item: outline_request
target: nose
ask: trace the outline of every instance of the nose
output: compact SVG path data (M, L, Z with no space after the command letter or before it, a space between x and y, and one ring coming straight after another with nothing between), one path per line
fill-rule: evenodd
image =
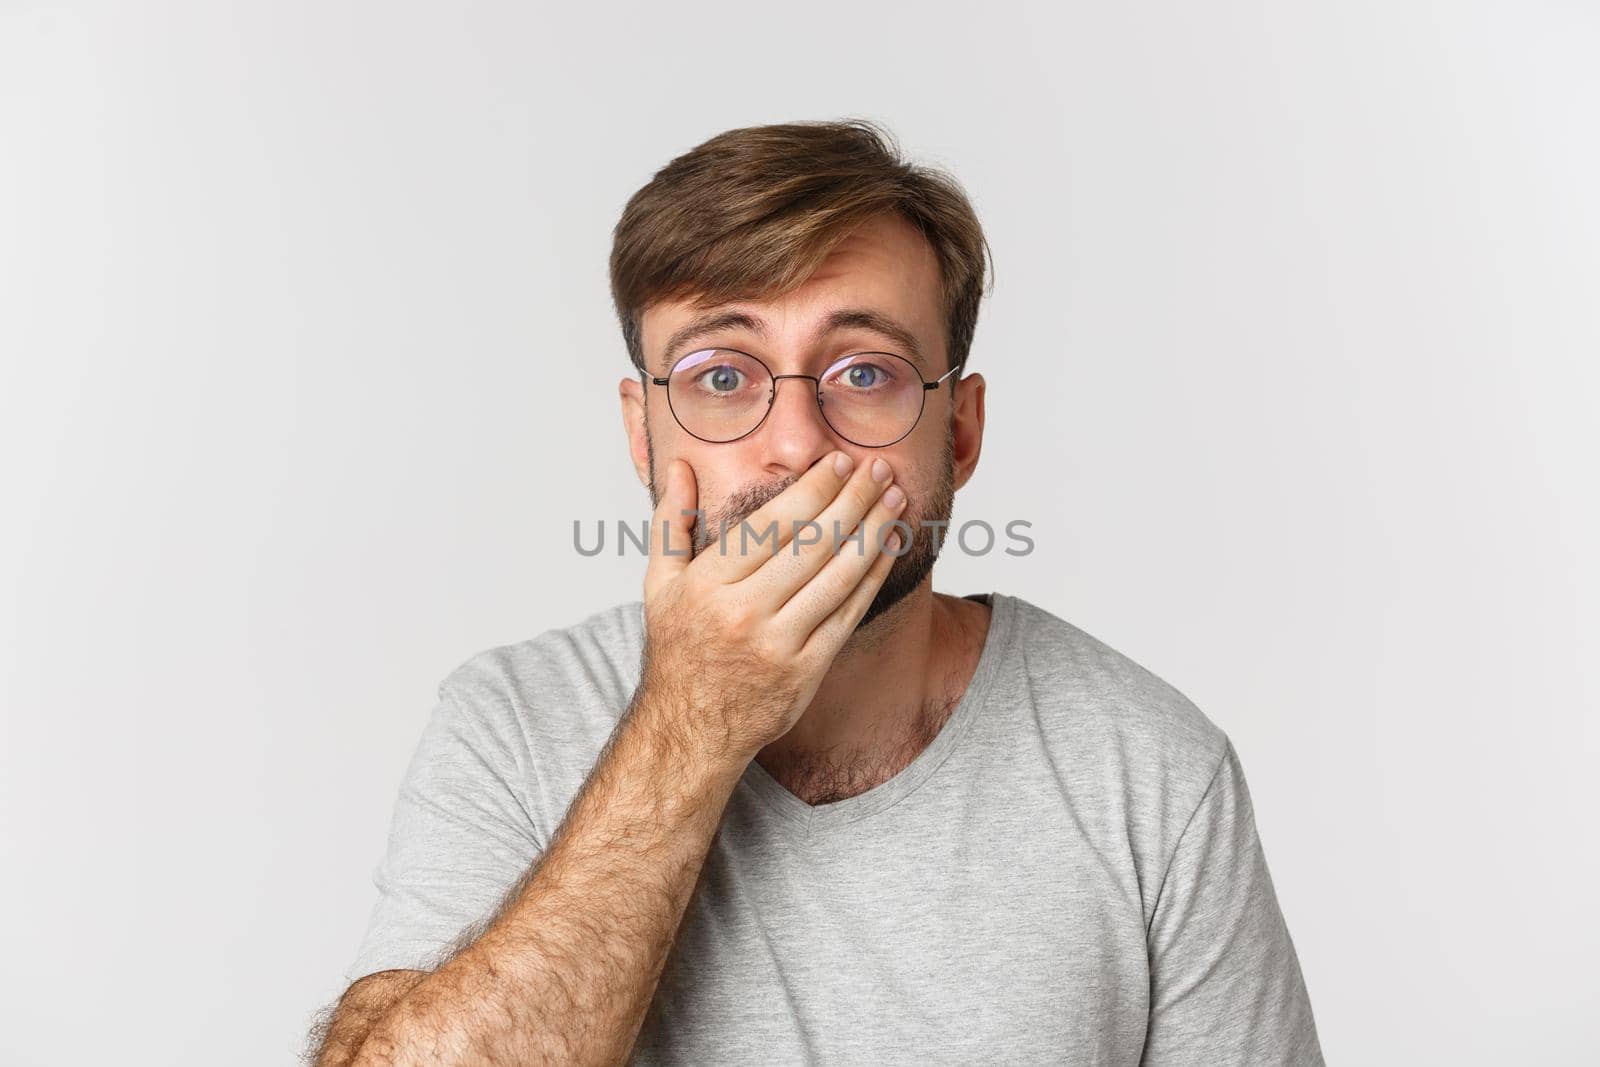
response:
M844 445L823 418L818 402L816 381L808 377L776 377L772 385L775 392L771 407L759 431L766 465L785 469L797 475L804 472L820 457Z

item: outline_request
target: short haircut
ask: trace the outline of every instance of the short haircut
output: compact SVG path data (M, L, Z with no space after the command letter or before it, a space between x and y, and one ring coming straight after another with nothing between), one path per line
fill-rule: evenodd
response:
M891 133L871 120L854 118L835 121L808 121L737 128L720 133L667 163L629 199L614 230L610 266L611 289L629 357L641 374L649 374L642 349L642 313L657 301L693 298L697 308L729 301L774 298L801 286L840 241L859 224L884 212L896 211L930 242L939 263L949 368L966 364L987 279L992 283L992 251L962 186L946 173L904 161Z

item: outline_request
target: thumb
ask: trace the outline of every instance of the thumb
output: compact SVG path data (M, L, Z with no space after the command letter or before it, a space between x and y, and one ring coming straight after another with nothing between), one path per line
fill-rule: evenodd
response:
M650 527L650 554L645 577L646 595L651 595L661 585L670 581L687 568L691 560L694 528L696 520L697 485L692 468L683 459L674 459L667 465L663 479L663 490L652 517Z

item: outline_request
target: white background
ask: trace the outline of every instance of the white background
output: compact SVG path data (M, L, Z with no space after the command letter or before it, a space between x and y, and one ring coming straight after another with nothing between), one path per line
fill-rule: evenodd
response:
M628 367L606 289L610 230L627 197L671 157L733 125L854 115L885 121L911 156L956 174L985 222L998 268L969 365L989 380L986 449L955 515L1028 517L1038 549L1028 558L946 556L935 580L948 593L1000 590L1030 598L1139 660L1187 694L1235 739L1330 1062L1572 1063L1594 1055L1595 723L1600 190L1600 20L1590 3L1215 3L891 5L161 3L8 4L0 18L0 463L2 467L0 841L0 1061L7 1063L291 1063L315 1009L337 995L367 918L393 794L442 677L467 657L639 595L643 560L576 555L572 518L644 518L649 503L627 460L614 389Z

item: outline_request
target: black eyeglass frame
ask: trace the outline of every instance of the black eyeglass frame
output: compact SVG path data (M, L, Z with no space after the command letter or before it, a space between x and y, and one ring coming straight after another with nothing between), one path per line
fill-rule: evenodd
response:
M756 424L744 433L724 441L704 438L690 430L677 415L672 403L671 389L667 390L668 404L676 422L686 433L708 443L731 443L755 432L763 425L775 402L778 381L788 378L809 379L816 383L816 396L819 411L830 429L842 439L865 448L882 448L891 446L910 434L920 422L921 416L925 412L927 391L937 389L944 380L959 370L962 364L956 364L932 382L925 379L914 363L902 356L889 352L866 351L847 354L829 364L829 368L845 360L864 355L880 355L889 356L906 364L923 384L918 414L906 431L886 444L870 445L857 442L841 433L828 418L823 401L820 376L797 374L775 375L764 361L750 353L724 346L687 352L674 363L674 370L690 357L709 351L722 351L733 352L753 360L766 371L771 382L767 407ZM663 387L668 386L671 374L666 377L647 376L650 382Z

